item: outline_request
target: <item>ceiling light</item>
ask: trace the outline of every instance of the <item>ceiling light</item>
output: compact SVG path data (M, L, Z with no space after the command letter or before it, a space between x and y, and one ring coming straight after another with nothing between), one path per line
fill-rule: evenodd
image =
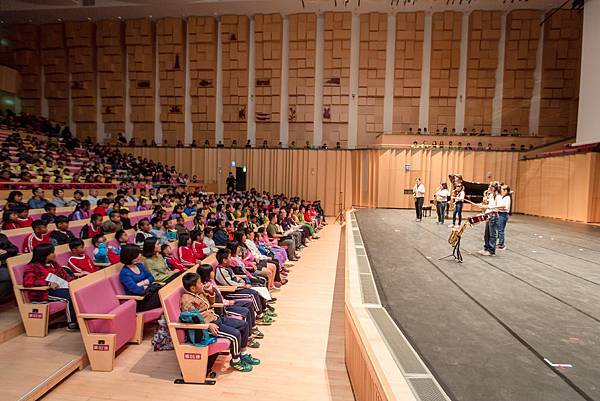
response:
M120 16L117 17L118 20L122 20L122 17Z
M57 18L58 23L59 22L62 22L62 18Z

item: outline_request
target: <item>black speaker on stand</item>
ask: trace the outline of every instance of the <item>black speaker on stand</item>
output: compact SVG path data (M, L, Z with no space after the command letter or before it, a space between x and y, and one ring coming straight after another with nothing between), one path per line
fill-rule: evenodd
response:
M246 191L246 177L247 171L246 166L241 166L243 167L236 167L236 190L239 191Z

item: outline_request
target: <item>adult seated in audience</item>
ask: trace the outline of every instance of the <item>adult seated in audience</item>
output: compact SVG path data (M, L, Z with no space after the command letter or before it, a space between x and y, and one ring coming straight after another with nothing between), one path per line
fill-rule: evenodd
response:
M45 303L49 301L58 302L63 302L67 304L66 312L67 322L67 328L70 330L78 330L76 318L68 288L68 283L73 279L55 260L54 246L50 244L45 243L36 246L32 252L32 257L30 263L25 267L23 277L23 286L27 288L48 286L50 290L32 290L27 293L30 302Z
M64 199L64 190L60 188L55 188L53 191L53 196L54 196L51 202L57 207L61 208L64 207L74 207L77 203L71 200L68 200Z
M51 243L49 234L48 233L47 224L42 220L35 220L32 224L32 228L33 232L28 235L24 238L22 247L23 253L27 253L31 252L37 246L41 244L49 244Z
M215 302L215 293L211 285L202 283L198 274L194 273L186 273L182 280L185 291L180 300L180 308L182 312L198 312L203 321L209 325L208 329L212 335L220 338L224 338L230 340L230 351L231 357L230 366L235 369L242 372L250 372L253 366L260 364L260 360L252 357L246 350L250 334L250 328L248 322L242 319L238 319L227 317L222 317L217 314L212 307Z
M293 239L284 237L281 228L277 225L278 219L277 214L271 213L269 216L269 223L266 230L270 238L279 240L279 244L283 247L287 247L286 251L289 260L296 261L300 259L300 256L296 252L296 245Z
M142 296L142 300L137 300L136 311L141 312L162 307L158 293L161 285L155 282L154 278L150 272L146 269L142 262L141 250L138 246L131 244L122 245L120 256L120 260L123 266L119 275L120 281L124 288L126 295Z
M56 216L55 223L56 229L50 233L50 237L51 243L55 246L67 244L71 242L76 238L72 232L68 229L69 223L68 217L64 216Z
M44 192L41 188L37 187L32 190L32 198L29 199L28 203L28 207L31 209L40 209L44 208L44 207L48 201L44 198Z
M144 265L152 275L157 282L168 283L178 276L180 272L176 270L174 271L169 269L165 260L161 254L161 245L157 238L145 238L143 245L143 249L142 253L144 257Z
M95 207L99 199L98 195L99 193L99 191L97 189L93 188L91 190L90 188L89 194L86 198L85 200L87 200L90 204L90 206L94 206Z

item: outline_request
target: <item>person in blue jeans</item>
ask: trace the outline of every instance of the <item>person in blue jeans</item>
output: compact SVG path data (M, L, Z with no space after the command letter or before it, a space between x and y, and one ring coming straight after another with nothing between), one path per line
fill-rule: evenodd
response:
M509 217L509 213L511 209L511 204L510 187L507 185L502 185L500 191L500 195L498 199L498 210L499 214L498 219L498 241L497 250L506 250L505 241L505 230Z
M454 200L454 206L452 224L453 227L459 227L462 222L462 211L464 203L465 193L464 188L460 183L455 190L454 195L455 193ZM457 216L458 218L458 224L456 224Z
M495 255L498 230L498 214L492 214L486 223L486 227L484 235L484 249L479 251L478 253L483 256L491 256ZM488 188L488 201L486 213L496 212L498 209L498 201L500 200L499 189L500 185L496 182L492 182Z
M444 224L444 220L448 198L450 196L450 192L448 191L447 184L444 182L440 184L440 185L434 195L436 200L436 205L438 220L437 224Z

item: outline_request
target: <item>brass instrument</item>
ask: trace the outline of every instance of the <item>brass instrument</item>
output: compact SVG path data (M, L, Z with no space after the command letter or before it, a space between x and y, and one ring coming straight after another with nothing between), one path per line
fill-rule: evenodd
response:
M481 205L482 205L482 209L486 209L489 202L489 189L486 189L483 194L483 197Z
M467 222L463 222L459 228L452 228L448 241L449 244L454 247L458 244L458 242L464 232L466 228L469 223Z

